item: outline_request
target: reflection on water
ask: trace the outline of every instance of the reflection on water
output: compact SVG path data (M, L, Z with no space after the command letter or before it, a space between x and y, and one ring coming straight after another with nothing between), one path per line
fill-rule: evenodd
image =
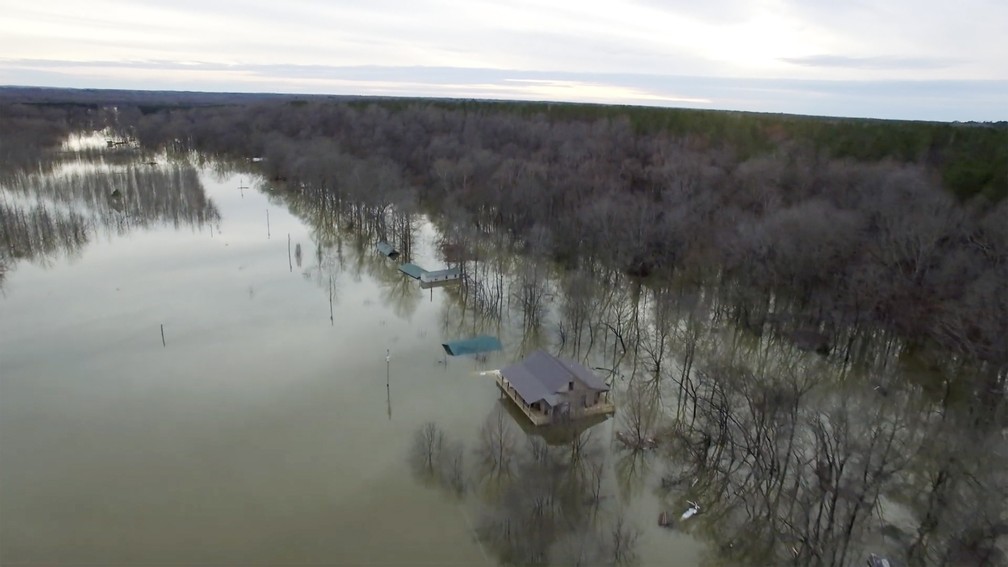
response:
M112 166L82 162L69 162L49 173L22 174L10 177L2 186L0 205L0 238L4 243L2 264L12 266L16 260L25 259L44 263L54 261L59 255L73 259L93 239L111 235L124 236L130 232L157 224L166 224L176 228L186 226L197 229L220 220L219 212L206 195L197 171L189 164L172 164L156 167L142 165Z
M192 563L486 563L485 551L475 540L467 509L423 488L401 461L416 426L433 418L454 432L473 432L497 401L496 386L475 371L504 366L518 354L497 352L481 361L442 359L444 315L454 310L450 287L426 291L400 275L394 263L373 253L373 236L381 226L349 213L347 222L305 225L266 189L241 191L237 179L185 166L78 164L18 178L3 188L5 261L18 262L0 299L0 475L0 558L1 562ZM408 250L417 261L437 265L434 228L417 216L396 227L397 238L417 238ZM269 210L273 238L267 238L264 212ZM470 447L475 437L462 434L458 440ZM293 258L303 249L296 272Z
M111 132L99 131L93 131L89 132L79 132L71 134L63 143L60 148L63 152L85 152L91 150L101 150L109 147L109 142L112 138Z
M739 290L721 282L645 282L587 263L564 272L489 226L478 231L412 204L357 204L296 190L284 193L228 163L165 162L160 165L80 160L10 177L0 192L0 367L0 563L8 563L457 564L853 565L878 552L915 564L998 564L1003 543L1005 476L1002 403L975 404L954 386L957 373L982 371L962 361L933 359L871 329L852 329L845 345L823 357L768 326L753 326ZM505 366L539 347L573 358L598 372L614 389L616 417L551 429L532 428L480 371ZM424 290L373 249L386 239L420 266L458 265L466 276L456 285ZM500 336L505 349L479 358L444 358L440 342L481 334Z
M493 385L472 379L469 368L438 366L437 314L442 296L392 307L407 290L394 288L394 266L371 257L369 247L342 236L340 245L314 241L308 229L273 198L254 191L239 192L236 181L181 166L150 170L138 165L106 174L81 173L70 180L31 178L3 190L9 213L21 223L36 204L76 221L84 234L73 261L23 262L8 278L0 306L0 477L0 562L229 564L425 562L483 560L455 506L419 489L400 461L410 432L422 418L444 412L441 399L461 402L457 425L493 399ZM17 260L48 254L52 223L27 224L35 230L8 229L3 246ZM285 233L306 251L299 272L290 273ZM385 390L385 348L391 349L390 388ZM269 210L274 239L266 239L264 211ZM107 199L117 188L122 196L121 211ZM411 323L395 314L412 310ZM164 325L167 346L161 346L160 324Z

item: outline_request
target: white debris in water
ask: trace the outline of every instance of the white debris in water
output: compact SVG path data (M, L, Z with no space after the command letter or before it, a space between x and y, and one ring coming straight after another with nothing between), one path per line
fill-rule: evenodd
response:
M688 501L690 507L681 515L681 520L686 520L699 513L700 507L696 502Z

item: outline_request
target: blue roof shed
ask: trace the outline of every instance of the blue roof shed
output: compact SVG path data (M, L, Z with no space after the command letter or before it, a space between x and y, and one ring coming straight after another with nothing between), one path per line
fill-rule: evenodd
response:
M500 340L496 337L485 335L481 335L473 338L444 342L442 346L447 354L454 356L470 354L474 354L491 351L501 350L502 346Z

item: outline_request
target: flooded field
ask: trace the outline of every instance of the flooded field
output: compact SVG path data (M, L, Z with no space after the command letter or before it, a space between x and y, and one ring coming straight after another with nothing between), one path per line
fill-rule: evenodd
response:
M374 242L344 234L323 241L256 177L183 162L166 163L162 155L156 165L79 159L10 183L2 191L10 242L0 307L0 563L13 564L497 564L500 558L476 534L490 501L479 487L463 497L432 486L409 465L416 431L430 421L464 448L466 476L476 476L480 428L504 409L492 378L478 373L517 361L541 339L526 340L521 320L488 326L465 312L452 288L424 290L374 250ZM656 484L657 470L637 475L640 488L623 494L616 488L612 419L592 426L591 436L606 458L601 516L621 515L638 531L632 554L645 564L697 565L702 546L687 535L656 527L660 505L646 486ZM445 357L440 342L486 331L502 337L504 350L481 357ZM435 248L437 228L418 218L412 259L431 268L445 263ZM521 414L504 413L518 449Z

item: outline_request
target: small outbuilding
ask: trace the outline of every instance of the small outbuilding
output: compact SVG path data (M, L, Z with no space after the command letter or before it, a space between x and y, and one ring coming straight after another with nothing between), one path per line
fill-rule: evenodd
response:
M382 241L378 243L376 247L379 253L389 258L394 259L398 257L399 253L392 245L387 242Z
M503 395L511 399L535 425L565 422L580 418L614 413L615 408L609 399L609 386L589 369L574 361L557 357L540 350L533 353L520 362L504 368L497 372L497 383Z
M472 354L478 354L486 352L501 350L502 346L500 340L496 337L485 335L480 335L472 338L445 342L442 346L446 354L453 356Z
M420 280L422 284L431 284L458 281L461 277L461 270L458 268L450 268L434 271L428 271L420 275Z

